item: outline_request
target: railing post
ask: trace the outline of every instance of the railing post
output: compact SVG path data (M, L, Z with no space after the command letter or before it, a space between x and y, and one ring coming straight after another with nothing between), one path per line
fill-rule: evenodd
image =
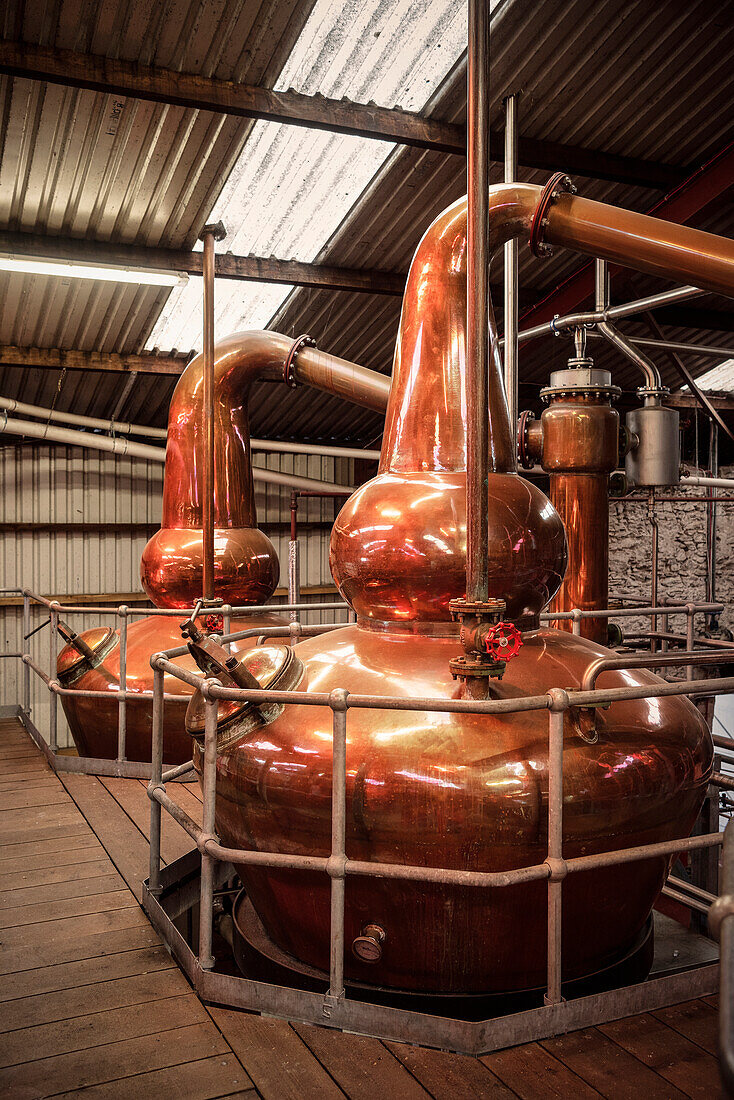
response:
M204 760L203 767L203 799L202 820L204 835L215 836L217 737L218 701L206 695ZM202 969L207 970L213 967L215 962L212 952L214 871L214 859L204 849L201 859L199 934L199 964Z
M28 595L24 592L23 599L23 644L20 648L24 653L27 652L26 646L30 633L30 600ZM26 715L30 714L31 705L30 698L30 667L24 663L23 666L23 708Z
M126 710L127 702L126 698L127 682L126 664L127 660L127 638L128 620L127 616L128 608L125 604L118 607L118 615L120 619L119 685L118 706L118 741L117 758L121 763L126 757Z
M223 633L226 637L231 631L231 627L232 605L228 604L224 604L222 608L223 624ZM231 652L231 644L228 642L223 644L227 652Z
M695 604L690 603L686 605L687 624L686 637L686 647L689 652L693 650L695 643L694 621L695 611ZM693 681L694 675L694 666L689 664L686 668L686 678Z
M155 665L156 655L151 659L154 669L152 719L151 789L162 784L163 744L164 672ZM151 797L150 817L149 888L150 894L157 895L161 893L160 872L161 825L162 807L158 801Z
M57 671L57 638L58 612L53 609L54 604L59 605L54 600L49 611L50 626L49 649L49 675L52 681L56 681ZM50 696L49 737L49 748L55 753L58 747L57 724L57 707L58 697L52 689Z
M573 608L571 612L572 616L572 634L578 636L581 634L581 611L577 608Z
M297 514L298 506L298 493L294 490L291 495L291 521L290 538L288 550L288 603L292 605L300 603L300 550L299 546ZM299 616L298 612L291 610L289 617L292 622L297 621Z
M666 635L669 631L669 617L667 613L663 613L661 616L661 632ZM663 639L661 643L661 652L668 652L669 644L667 640Z
M709 912L709 921L720 910L718 929L720 953L719 1030L719 1051L720 1071L726 1095L734 1095L734 824L731 819L726 827L722 855L722 895Z
M348 692L338 688L330 694L330 704L333 714L332 779L332 830L329 872L331 879L330 968L330 980L328 996L332 1001L344 997L345 901L346 820L346 743Z
M562 1002L562 888L565 871L562 852L563 832L563 738L565 713L568 706L568 695L561 689L551 689L550 693L548 761L548 863L550 870L548 885L547 968L547 991L543 1000L546 1006Z

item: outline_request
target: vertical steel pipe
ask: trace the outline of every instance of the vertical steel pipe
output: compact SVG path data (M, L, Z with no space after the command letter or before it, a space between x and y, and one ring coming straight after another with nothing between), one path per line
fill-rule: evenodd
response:
M695 648L695 626L694 622L695 610L695 604L688 604L686 607L686 623L687 627L686 632L686 648L689 653ZM694 665L686 665L686 678L693 681L694 675Z
M30 599L26 592L23 597L23 632L24 640L21 649L24 653L30 648L27 644L31 631L30 622ZM23 708L26 715L30 714L30 668L25 662L23 665Z
M231 626L232 604L224 604L222 608L223 622L223 634L226 638L231 632ZM223 644L223 648L229 652L231 652L231 643L227 642Z
M119 666L119 688L120 692L118 703L118 748L117 757L118 761L124 761L126 757L126 743L127 721L126 707L127 669L127 637L128 619L127 615L128 609L126 605L121 605L117 611L120 619Z
M203 797L202 822L204 835L213 837L215 833L217 738L218 701L207 698L205 714L205 736L203 774ZM211 969L215 962L212 951L214 873L216 860L204 850L201 859L199 934L199 963L202 969Z
M610 285L608 265L607 261L596 257L595 262L595 311L605 311L609 306Z
M347 721L347 691L336 689L330 698L333 715L332 770L332 816L330 873L331 879L330 947L330 975L329 996L338 998L344 995L344 945L345 881L346 839L346 743Z
M488 597L488 369L489 283L488 272L489 252L488 229L489 200L488 95L489 73L489 6L485 0L469 0L467 95L468 134L467 145L468 206L467 211L467 321L466 344L467 363L466 384L467 418L467 555L466 560L467 600L485 602Z
M294 605L300 603L300 557L298 537L298 494L294 491L291 495L290 534L288 564L288 603ZM293 623L298 620L298 612L293 609L290 613L290 618Z
M203 467L202 531L203 549L203 597L210 601L214 596L214 470L215 452L214 429L214 270L215 264L213 231L206 229L203 235L203 353L204 359L203 382Z
M549 714L548 819L548 858L551 868L551 876L548 881L547 978L546 1004L556 1004L562 1000L561 986L562 982L562 891L563 877L559 870L562 859L563 819L563 741L564 719L566 706L563 699L566 693L554 688L552 694L553 700Z
M49 674L52 680L56 681L57 669L57 634L59 615L53 608L54 604L59 605L53 600L49 613L50 627L49 650ZM58 697L55 692L51 690L50 699L49 736L49 747L55 753L58 746L57 723L57 709Z
M162 784L163 747L164 674L162 670L155 668L153 684L151 777L150 789ZM161 824L161 804L151 797L150 815L149 854L149 891L155 895L160 894L161 887L160 876Z
M648 515L651 528L651 582L650 601L653 608L658 606L658 588L659 566L658 562L659 552L659 526L655 511L655 491L651 488L648 499ZM654 635L657 633L658 619L654 613L651 618L651 629L653 636L651 640L651 652L657 652L658 642Z
M721 905L728 904L719 929L720 959L719 1040L719 1055L722 1080L728 1095L734 1095L734 822L730 820L725 831L722 855L722 892Z
M518 240L514 237L504 245L504 382L508 405L510 427L514 439L517 428L519 397L518 305L519 301L518 262ZM518 118L518 94L511 94L505 100L505 144L504 183L514 183L517 178Z

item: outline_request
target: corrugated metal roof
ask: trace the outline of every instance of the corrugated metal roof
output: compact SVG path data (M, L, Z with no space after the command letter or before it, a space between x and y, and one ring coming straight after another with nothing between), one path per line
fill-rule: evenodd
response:
M247 120L0 76L0 226L9 229L97 240L175 247L192 247L253 125ZM113 4L79 4L77 0L63 0L47 5L30 0L8 0L2 7L2 33L8 39L81 51L193 73L272 86L309 15L314 0L171 0L155 5L126 0ZM164 289L35 276L0 274L0 343L127 352L141 349L169 293ZM73 387L68 374L58 407L69 407L72 387L75 411L101 416L115 404L120 383L116 376L86 377L84 386ZM131 407L146 408L145 394L161 388L170 397L171 381L142 380ZM13 374L0 369L0 393L14 397ZM90 388L99 400L85 400Z
M734 108L734 82L725 77L734 57L734 24L719 7L700 2L651 5L645 0L589 3L584 0L547 0L542 6L506 2L493 16L491 49L492 127L502 128L504 95L520 90L520 134L693 169L705 161L724 139ZM318 258L324 262L405 270L423 231L438 212L466 191L464 165L456 158L399 146ZM323 347L382 371L390 370L401 303L383 297L296 289L269 325L288 334L309 330ZM538 261L523 247L520 253L520 287L547 292L579 267L579 257L558 250L551 260ZM520 359L521 380L541 385L567 356L566 343L549 338L523 346ZM646 188L578 178L581 194L632 209L647 210L662 194ZM289 416L295 430L318 432L337 408L306 391L296 391ZM430 114L459 124L465 120L465 71L459 65L432 102ZM639 383L635 370L595 341L591 348L600 365L612 369L621 386L634 390ZM734 207L728 199L715 210L690 222L726 236L734 232ZM264 435L283 419L273 395L262 394L257 431ZM722 344L722 334L665 328L671 339ZM630 281L635 293L615 293L621 299L661 290L664 284L635 275ZM364 440L379 434L381 419L374 416L360 426ZM520 179L543 184L550 173L520 169ZM659 363L668 384L678 384L679 378L663 357ZM694 373L711 367L711 359L686 358ZM632 334L650 336L648 330L629 322L623 327ZM502 282L501 257L493 270L493 282ZM501 166L492 165L492 182L501 182ZM726 310L725 300L718 299L715 306ZM495 302L500 321L503 302Z
M392 143L258 121L209 218L225 224L229 235L221 247L236 253L283 256L304 261L313 260L394 148ZM464 0L353 0L338 6L330 0L319 0L276 83L276 88L395 107L420 111L466 47L466 12ZM265 327L290 290L286 285L220 282L217 287L214 322L219 333ZM171 294L150 337L151 346L201 349L201 278L192 278L186 286Z
M702 0L672 0L662 6L639 0L546 0L542 5L503 0L492 18L492 126L501 129L503 95L521 90L520 128L523 135L658 161L684 170L698 167L728 138L734 107L734 82L728 77L734 56L734 24L727 7ZM125 138L147 161L138 168L123 156L119 185L112 161L98 165L81 139L91 123L90 107L75 128L70 105L88 98L99 106L106 98L17 82L33 100L18 116L5 85L3 133L19 152L19 178L31 177L23 166L38 161L26 220L5 225L62 232L75 225L74 202L85 211L91 233L101 228L118 239L192 245L196 230L206 219L221 172L236 158L246 124L138 102L130 114L142 124ZM320 252L319 259L355 267L405 271L418 240L434 215L466 189L462 159L398 146ZM301 5L184 3L180 0L138 18L131 0L123 2L115 24L122 56L226 75L233 73L246 15L272 50L269 68L265 44L252 63L273 79L275 40L261 29L288 11L291 31L306 20ZM75 346L138 350L165 296L148 290L89 301L82 291L54 290L9 300L1 321L29 342L89 341ZM271 320L270 326L292 334L310 330L324 348L384 371L390 368L400 305L396 298L296 289ZM266 386L253 392L253 434L296 438L370 440L380 431L380 418L304 390L287 397L279 387ZM578 257L560 252L542 264L522 249L520 288L544 292L578 267ZM61 19L45 14L27 39L104 51L114 39L111 22L91 33L87 22L77 38L61 35ZM565 358L565 346L546 338L522 349L520 377L539 386ZM638 187L579 178L582 194L635 209L647 209L661 193ZM429 104L428 113L461 124L465 114L464 71L458 64ZM119 379L85 377L73 392L76 411L88 411L77 402L92 401L96 415L108 414L119 395ZM162 409L149 406L150 396L167 400L173 382L140 378L124 415L162 424ZM731 196L696 221L703 227L729 236L734 230ZM53 171L43 159L69 130L80 162ZM594 343L599 365L610 365L623 386L634 389L635 372ZM334 81L335 60L326 56L309 69L308 91L324 90L324 68L330 59L329 81ZM190 23L205 10L217 16L189 51ZM658 289L662 284L635 276L617 298ZM155 178L155 200L130 194L132 178L141 184ZM75 181L61 202L55 199L55 179ZM225 49L223 28L227 18L241 19ZM672 339L700 338L688 329L668 328ZM521 178L544 183L548 173L521 170ZM712 360L689 359L694 373L712 368ZM702 342L727 343L721 332L700 334ZM14 217L25 211L20 188L15 188ZM18 395L7 386L18 378L0 375L0 392ZM223 136L233 126L229 161L223 153ZM71 374L65 380L59 407L67 407ZM55 11L67 12L74 0L61 0ZM675 383L676 376L661 358L664 374ZM82 166L96 164L88 183ZM649 335L631 322L625 330ZM209 144L202 134L205 123L211 128ZM18 35L11 18L6 36ZM191 133L191 143L180 144L183 132ZM145 129L148 113L158 121ZM56 110L44 115L47 100Z

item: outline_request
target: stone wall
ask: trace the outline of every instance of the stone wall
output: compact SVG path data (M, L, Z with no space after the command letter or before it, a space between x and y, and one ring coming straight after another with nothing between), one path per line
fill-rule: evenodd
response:
M655 511L659 526L659 556L658 589L659 597L668 597L685 602L689 599L706 600L706 505L702 503L671 503L656 503ZM650 603L652 533L646 503L626 503L611 501L610 506L610 595L634 596L644 604ZM716 598L726 606L719 622L734 631L734 503L722 503L717 506ZM702 487L678 488L670 491L676 495L700 496L706 494ZM638 620L626 620L625 633L644 628ZM721 469L721 477L734 477L734 466ZM677 632L684 630L684 619L670 623ZM661 490L661 496L669 491Z

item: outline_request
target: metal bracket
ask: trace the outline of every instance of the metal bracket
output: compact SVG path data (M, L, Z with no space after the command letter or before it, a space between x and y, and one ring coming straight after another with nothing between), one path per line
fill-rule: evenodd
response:
M221 220L215 223L210 223L204 226L199 235L199 239L203 240L205 236L210 234L214 236L215 241L222 241L227 235L225 227Z

